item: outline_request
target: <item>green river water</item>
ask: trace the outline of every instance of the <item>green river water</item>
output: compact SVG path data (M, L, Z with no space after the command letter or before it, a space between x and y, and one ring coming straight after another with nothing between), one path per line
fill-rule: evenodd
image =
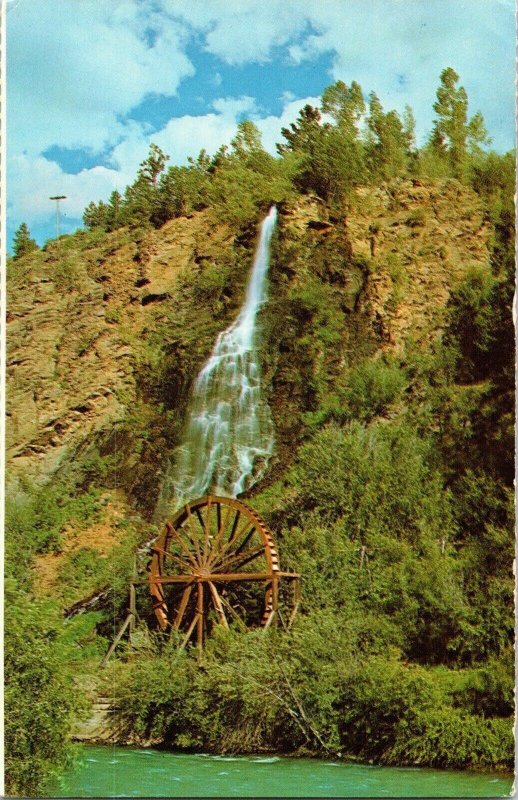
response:
M187 797L372 797L508 797L512 787L512 777L485 773L448 771L414 768L391 768L312 759L257 756L239 757L184 754L157 750L103 746L85 746L80 749L78 762L48 794L53 797Z

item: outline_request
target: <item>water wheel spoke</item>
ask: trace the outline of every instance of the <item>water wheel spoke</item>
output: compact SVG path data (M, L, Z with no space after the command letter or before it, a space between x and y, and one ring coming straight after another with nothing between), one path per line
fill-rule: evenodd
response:
M198 618L197 614L195 614L183 639L179 647L180 650L184 648L191 637L195 627L197 623Z
M220 566L222 572L228 572L231 570L238 570L247 564L263 555L264 557L264 546L261 545L252 550L231 557L223 561Z
M210 592L212 596L213 604L219 619L220 623L227 629L229 628L228 622L225 615L222 604L221 598L214 583L209 580L208 584Z
M235 553L237 555L243 551L252 537L255 531L255 526L253 526L250 530L245 538L236 550Z
M204 588L202 582L198 582L197 589L198 594L197 599L197 641L198 657L201 657L203 645L204 614Z
M196 508L195 511L196 516L198 520L203 531L204 533L205 531L205 523L199 508Z
M233 510L232 506L228 506L227 509L224 520L222 522L221 507L219 503L217 504L218 526L217 535L212 544L212 553L214 554L213 558L209 557L207 560L206 566L210 566L215 558L217 558L219 554L218 549L221 544L224 532L226 530L231 514Z
M208 498L206 509L205 520L203 521L204 535L203 563L203 565L206 565L209 556L210 536L211 524L210 515L212 502L210 497Z
M228 541L232 540L238 524L240 516L240 510L238 509L236 513L234 521L231 530Z
M173 627L176 630L178 630L181 624L192 592L193 585L191 584L184 589Z
M162 548L155 544L151 548L151 550L156 552L163 556L171 559L177 562L179 566L184 567L184 569L187 565L187 561L174 554L169 551Z
M179 531L169 523L167 524L168 532L177 540L185 554L192 565L196 566L196 562L193 554L185 542Z
M217 519L216 522L217 532L219 536L219 531L221 530L222 526L221 506L218 502L216 505L216 515ZM227 513L231 510L229 509Z
M242 536L248 529L251 523L252 525L252 533L256 530L254 521L252 524L248 518L237 533L234 528L234 533L224 546L219 550L219 560L221 560L224 555L230 551L231 551L235 544L240 540ZM215 562L215 558L209 564L212 568Z
M189 505L188 503L185 507L187 513L187 517L192 534L190 537L186 528L184 528L186 534L189 538L195 548L198 561L197 560L198 566L202 561L201 552L199 546L199 537L195 525L193 516Z

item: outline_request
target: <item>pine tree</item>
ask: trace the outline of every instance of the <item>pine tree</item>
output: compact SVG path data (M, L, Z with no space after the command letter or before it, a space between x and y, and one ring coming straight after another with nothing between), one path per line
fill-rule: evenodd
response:
M411 137L411 129L406 130L397 113L393 110L385 113L377 95L372 91L369 101L369 114L367 118L367 158L371 173L375 177L386 179L406 173ZM406 123L409 127L411 123L407 117Z
M96 228L107 229L108 211L107 205L101 200L97 205L95 202L91 201L85 209L83 213L83 223L90 231Z
M480 145L490 143L487 134L482 115L479 111L468 124L468 96L463 86L456 87L460 76L450 66L441 72L440 85L436 92L437 99L433 106L437 116L435 121L430 140L430 144L439 157L445 153L454 176L460 179L465 177L467 168L468 152L474 153L479 151Z
M158 177L165 167L166 162L169 160L169 156L164 153L156 144L151 143L149 153L147 159L141 162L138 176L146 180L154 185L156 185Z
M13 242L14 258L18 259L38 249L39 249L35 240L31 238L29 229L26 223L22 222L14 235Z
M307 104L301 110L295 123L291 123L289 128L282 128L281 133L288 144L278 143L276 147L279 154L283 155L289 152L302 151L309 154L313 152L315 144L321 133L321 115L319 110Z
M322 95L322 112L330 114L339 128L352 139L356 138L358 131L358 125L362 115L365 110L365 104L361 87L357 82L353 81L349 87L342 81L337 81L336 83L326 88Z

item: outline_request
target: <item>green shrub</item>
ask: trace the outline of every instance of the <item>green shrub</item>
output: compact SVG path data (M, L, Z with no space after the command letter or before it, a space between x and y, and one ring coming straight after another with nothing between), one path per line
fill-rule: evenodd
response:
M43 796L48 781L69 764L71 757L69 735L72 719L82 708L81 696L75 688L66 662L71 653L64 631L63 623L55 604L48 600L37 600L17 590L13 581L9 579L6 583L5 608L4 669L5 681L5 777L7 794L18 796Z
M513 718L503 719L487 719L483 717L466 714L458 710L449 708L440 708L417 713L408 726L400 724L395 743L382 759L387 763L400 764L423 765L443 768L490 767L498 766L512 768L514 760Z
M404 370L394 362L385 362L379 359L363 362L350 373L347 383L348 387L344 393L350 416L355 419L368 421L374 417L385 414L390 406L400 398L407 384L407 380Z
M426 223L427 217L426 210L420 207L411 212L406 221L407 225L412 228L419 227L423 227Z

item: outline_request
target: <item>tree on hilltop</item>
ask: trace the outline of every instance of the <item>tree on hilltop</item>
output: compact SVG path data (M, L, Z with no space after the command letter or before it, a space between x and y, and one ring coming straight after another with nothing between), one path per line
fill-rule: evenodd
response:
M468 99L466 91L463 86L457 86L459 75L450 66L441 72L440 83L436 95L437 99L433 106L436 116L430 140L431 147L439 157L444 158L448 161L454 176L460 179L465 177L468 154L477 154L480 150L480 146L490 142L481 112L477 112L468 123Z
M38 249L39 249L35 240L31 238L29 229L26 223L22 222L14 235L13 242L14 258L18 259Z

